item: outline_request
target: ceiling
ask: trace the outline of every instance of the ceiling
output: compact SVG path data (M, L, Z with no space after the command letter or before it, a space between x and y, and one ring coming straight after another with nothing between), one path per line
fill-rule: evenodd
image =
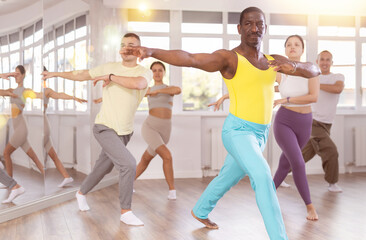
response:
M29 6L37 2L43 1L41 0L0 0L0 15L4 15L17 11L21 9Z

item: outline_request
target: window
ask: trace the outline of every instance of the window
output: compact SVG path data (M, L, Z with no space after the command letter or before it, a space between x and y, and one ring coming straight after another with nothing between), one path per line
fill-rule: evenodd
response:
M366 37L366 17L361 17L361 21L359 22L361 22L360 27L360 36L362 37Z
M169 31L170 23L169 25L170 19L170 12L165 10L151 10L143 12L136 9L128 9L128 32L161 32L168 33Z
M308 20L306 15L282 14L270 14L270 24L268 28L269 32L269 35L288 36L297 34L298 35L302 36L306 36L307 28L307 22Z
M48 29L46 34L44 36L45 42L43 62L49 71L55 71L59 72L79 70L83 70L88 68L88 49L89 39L86 14L70 19L52 29ZM69 95L84 99L88 99L88 90L90 86L90 83L86 81L78 82L61 78L52 78L47 80L46 86L58 92L63 92ZM48 110L51 111L70 111L86 112L88 109L88 104L67 100L60 100L50 99Z
M140 36L141 44L152 48L157 48L169 50L170 48L169 27L170 29L170 12L165 10L151 10L147 12L142 12L138 10L132 9L128 9L128 30L134 32ZM140 64L145 67L149 69L152 63L158 60L153 58L148 58L143 60ZM138 108L138 111L144 111L148 110L148 105L147 98L143 98ZM165 84L170 85L170 68L168 64L165 64L166 70L166 74L163 80ZM154 85L154 81L152 80L149 85L150 87ZM118 55L116 61L121 61L121 57ZM120 43L120 38L118 38L118 46Z
M23 65L26 70L26 75L24 81L24 87L32 89L37 92L41 92L41 83L40 76L42 51L41 53L43 31L42 26L43 24L41 19L14 32L0 36L0 57L1 61L0 63L3 73L11 72L15 71L16 66ZM41 99L34 99L26 98L25 111L41 110ZM11 81L5 80L0 81L3 89L14 88L18 87L15 81L12 77ZM5 100L0 102L1 106L0 108L4 111L9 110L10 106L8 98Z
M338 106L355 106L356 102L355 101L356 97L355 92L356 81L355 68L355 59L356 61L355 52L355 41L344 41L322 40L318 40L318 51L320 52L324 50L327 50L331 52L333 56L333 65L330 72L337 73L342 73L345 77L345 87L340 97L339 101Z
M346 16L319 16L319 20L318 33L319 36L331 36L350 37L355 36L356 29L355 28L355 17L351 16L352 17Z
M362 89L362 106L366 106L366 43L362 43L362 81L361 85Z
M207 107L208 104L215 101L219 97L221 97L222 91L222 78L219 72L210 73L198 69L192 68L182 68L182 83L183 105L183 110L209 110ZM210 53L218 49L221 49L224 41L220 38L201 38L187 37L182 39L182 49L189 52L194 53L201 52Z
M183 16L181 28L182 29L182 33L186 33L213 34L221 34L223 33L222 14L221 12L210 12L190 11L183 11Z

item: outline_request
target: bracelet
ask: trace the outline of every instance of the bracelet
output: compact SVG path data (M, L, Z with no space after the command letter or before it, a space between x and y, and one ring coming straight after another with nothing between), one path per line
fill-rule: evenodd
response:
M289 101L290 97L287 97L287 103L291 103Z
M109 74L109 81L112 81L111 76L114 76L114 74Z
M292 62L294 65L294 67L292 71L291 72L291 73L295 73L297 69L297 63L293 61Z

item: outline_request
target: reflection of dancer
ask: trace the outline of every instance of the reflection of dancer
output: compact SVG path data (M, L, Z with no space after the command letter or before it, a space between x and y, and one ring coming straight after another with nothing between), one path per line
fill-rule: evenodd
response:
M316 154L321 157L323 169L325 173L325 179L329 184L328 190L331 192L342 192L342 189L337 185L339 172L337 147L330 137L330 130L336 114L337 103L338 103L340 93L343 91L345 78L343 74L330 73L330 69L333 63L333 55L328 51L322 51L318 56L317 63L321 70L321 75L319 76L320 84L320 89L318 101L312 105L313 109L313 118L311 135L310 139L302 151L305 162L310 161Z
M10 102L11 104L11 110L14 132L8 143L5 148L4 153L5 164L7 172L9 176L13 176L12 161L10 155L20 146L33 161L42 174L44 174L44 170L42 164L31 147L27 139L28 134L28 130L26 122L24 117L22 113L25 105L25 98L28 97L34 98L37 97L42 98L41 93L36 93L32 91L34 90L24 88L23 83L25 76L25 69L22 65L18 65L15 72L1 75L2 78L7 79L10 77L14 77L18 86L16 89L10 89L6 90L18 96L18 97L11 96Z
M150 56L173 65L199 68L208 72L220 71L228 88L231 100L230 109L230 114L225 121L222 133L224 145L229 153L219 174L208 186L192 210L192 215L209 228L217 228L219 227L208 219L208 215L213 209L220 198L233 186L247 174L250 178L252 187L255 191L257 203L262 215L268 233L271 239L288 239L285 228L269 167L262 154L267 139L269 124L271 120L273 101L273 86L276 75L275 70L288 74L308 77L313 77L319 74L317 67L310 63L302 63L290 61L286 58L278 55L271 56L260 53L260 46L266 27L264 14L259 8L252 7L245 9L241 14L237 29L241 36L241 44L231 51L225 50L218 50L211 54L191 54L183 51L175 50L170 51L158 49L152 49L141 47L131 47L124 50L128 54L134 54L142 59Z
M80 189L76 194L80 211L86 211L90 209L86 201L85 195L95 186L101 181L103 177L116 167L119 173L119 195L121 210L121 215L120 220L129 225L143 225L143 222L134 215L131 209L132 196L134 179L136 174L136 161L126 147L133 133L133 122L135 113L139 104L145 95L148 84L152 77L151 71L137 64L137 58L133 56L128 56L122 53L122 49L128 46L140 46L140 38L136 34L128 33L122 38L121 51L122 62L108 63L89 70L56 73L50 72L43 72L44 79L55 77L60 77L76 81L82 81L89 80L94 78L94 83L100 81L104 81L103 95L102 97L103 101L101 109L96 118L94 128L94 135L102 148L101 153L92 171L83 182Z
M297 76L292 76L278 73L276 80L279 84L278 89L281 95L281 99L275 100L274 105L282 105L277 112L275 117L273 129L275 138L282 151L279 162L279 165L273 179L277 189L288 174L291 168L295 184L306 206L308 214L307 217L308 220L317 220L318 216L314 207L311 201L310 192L307 179L304 160L302 156L301 149L308 141L311 133L312 111L310 104L317 101L319 90L319 82L318 77L310 78L305 78ZM299 61L304 51L304 43L302 38L297 35L292 35L287 38L285 42L285 48L286 56L292 61Z
M168 199L176 199L176 191L174 185L174 179L172 155L166 145L169 141L171 130L171 124L173 96L181 93L181 88L173 86L168 86L163 83L163 78L165 74L165 67L162 62L156 61L150 67L153 73L153 77L155 84L153 87L149 88L146 94L148 99L149 111L149 115L142 125L142 136L148 144L148 148L144 153L136 169L136 179L144 172L153 158L158 154L163 159L163 170L169 189Z
M0 182L6 187L11 190L11 191L7 199L2 201L2 203L9 203L11 202L17 197L25 192L25 189L21 186L1 168L0 169Z
M51 98L55 99L74 100L81 103L86 102L88 101L72 96L71 96L65 93L60 92L56 92L49 88L44 88L44 142L44 146L47 153L54 162L57 169L62 175L64 179L61 184L58 185L58 187L63 187L68 184L74 181L73 180L73 179L67 172L59 158L54 148L52 143L50 130L50 126L46 112L48 105L49 99Z

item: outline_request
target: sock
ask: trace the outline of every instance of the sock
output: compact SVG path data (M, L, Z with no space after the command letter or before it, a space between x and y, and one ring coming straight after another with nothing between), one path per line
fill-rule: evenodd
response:
M67 178L64 178L63 182L57 186L61 188L70 183L73 182L73 178L71 177Z
M291 185L286 183L284 180L280 185L280 187L288 188L292 186Z
M128 225L137 226L143 226L144 224L141 220L134 215L132 211L128 211L127 213L121 214L120 221Z
M168 199L171 200L175 200L176 198L176 190L169 190Z
M80 194L77 192L75 196L76 196L78 204L80 211L86 211L90 210L90 208L87 203L85 195Z
M336 183L332 184L329 184L328 190L331 192L339 192L337 193L342 192L342 190Z
M2 162L0 160L0 168L3 169L4 169L4 166Z
M23 187L19 187L19 188L11 190L10 194L9 195L8 199L7 199L1 202L4 203L8 203L12 202L15 198L19 196L25 192L25 189Z

